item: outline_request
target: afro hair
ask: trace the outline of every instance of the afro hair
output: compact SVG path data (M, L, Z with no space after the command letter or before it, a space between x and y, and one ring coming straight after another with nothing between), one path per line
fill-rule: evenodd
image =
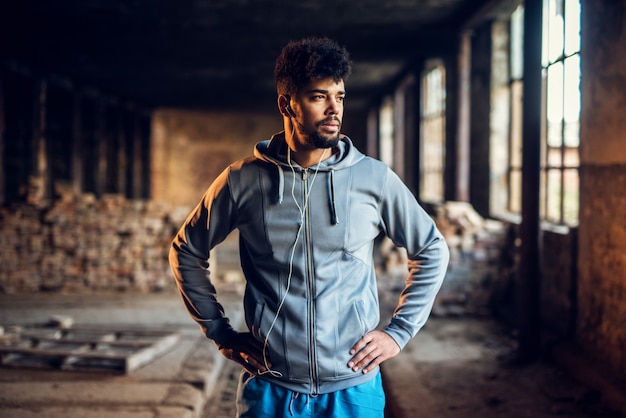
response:
M294 95L312 79L322 80L330 77L336 82L345 81L351 73L351 63L348 51L330 38L305 38L297 41L291 41L285 45L276 61L274 75L278 94Z

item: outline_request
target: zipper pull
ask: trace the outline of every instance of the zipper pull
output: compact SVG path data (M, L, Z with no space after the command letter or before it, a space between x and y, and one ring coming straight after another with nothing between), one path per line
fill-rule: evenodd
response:
M302 170L302 178L305 182L307 180L308 176L308 168Z

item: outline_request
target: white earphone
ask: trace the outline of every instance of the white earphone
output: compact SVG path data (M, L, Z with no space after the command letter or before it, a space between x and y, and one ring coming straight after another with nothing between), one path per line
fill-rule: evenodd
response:
M266 371L259 371L260 375L268 373L275 377L283 377L282 373L271 368L266 355L269 337L272 332L290 289L293 271L293 263L296 247L303 228L305 213L307 209L309 201L309 197L319 171L320 165L327 150L324 149L317 164L311 181L309 187L305 192L304 201L304 205L300 205L295 195L295 181L292 185L291 195L299 211L300 217L298 224L298 228L295 239L290 251L289 268L286 289L284 294L278 306L274 317L264 339L262 353L264 363ZM296 175L295 170L292 164L291 155L291 150L288 146L287 151L287 161L291 169L293 175L295 180ZM290 114L292 114L291 110L287 105L286 110L288 109Z

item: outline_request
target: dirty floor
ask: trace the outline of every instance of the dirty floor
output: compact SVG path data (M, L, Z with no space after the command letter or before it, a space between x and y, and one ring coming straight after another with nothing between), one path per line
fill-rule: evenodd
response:
M621 418L621 414L605 405L599 392L576 381L565 372L546 360L527 365L516 364L515 355L515 340L504 326L493 320L472 318L431 318L428 324L400 355L384 364L383 375L388 399L387 418L485 418L602 417ZM219 389L207 403L204 416L214 418L233 417L235 412L235 396L239 366L227 362L219 380Z

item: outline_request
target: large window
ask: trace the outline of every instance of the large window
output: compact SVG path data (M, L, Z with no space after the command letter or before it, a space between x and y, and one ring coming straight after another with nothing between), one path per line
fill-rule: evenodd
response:
M420 141L421 150L420 155L420 198L425 201L439 202L444 200L445 125L445 102L446 98L445 83L445 72L443 64L439 61L429 62L426 71L422 77L422 93Z
M542 61L545 90L544 138L542 142L541 201L541 215L543 219L557 224L575 225L578 221L579 195L579 125L581 104L580 85L580 45L581 11L580 0L544 0L543 57Z
M490 122L490 169L491 173L490 192L490 211L496 215L519 215L521 211L522 130L523 80L523 31L524 9L520 4L510 15L508 21L493 22L492 37L493 41L492 54L491 96L492 104Z
M544 0L542 61L544 85L543 128L541 163L541 218L554 224L575 225L578 220L579 190L579 122L581 105L580 86L580 22L581 16L580 0ZM507 31L502 23L495 23L493 32L492 83L492 93L491 142L491 211L495 214L521 214L521 173L522 165L523 41L524 9L521 5L510 14Z

